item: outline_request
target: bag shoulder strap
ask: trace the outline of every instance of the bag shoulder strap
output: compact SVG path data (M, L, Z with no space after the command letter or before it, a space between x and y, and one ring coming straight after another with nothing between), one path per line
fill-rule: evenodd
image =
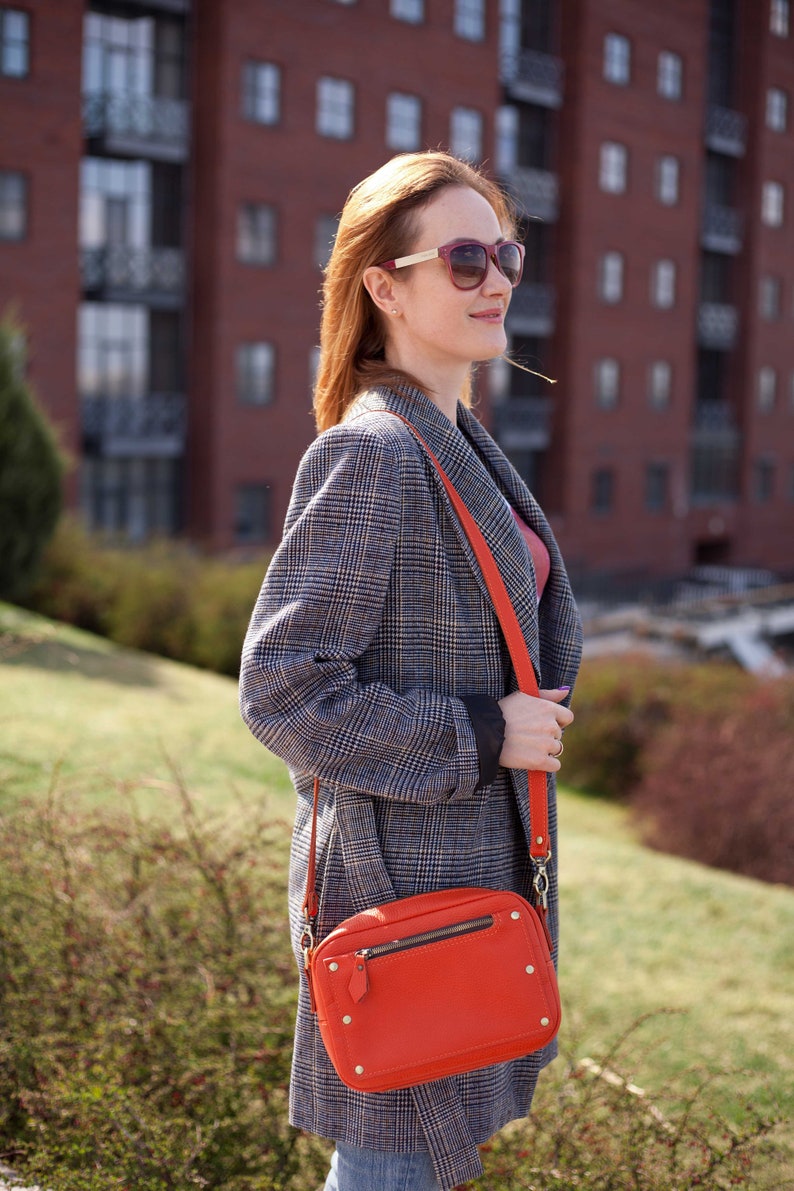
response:
M405 423L422 446L438 473L477 559L507 645L520 691L535 697L540 697L534 669L515 611L492 553L479 527L431 449L410 421L394 411L383 411L395 416ZM551 855L548 834L547 776L544 771L528 771L531 835L529 851L536 869L534 887L542 908L545 909L548 883L545 867ZM311 924L319 911L316 891L316 835L319 800L319 779L314 780L314 802L305 894L303 909L307 933L311 936Z

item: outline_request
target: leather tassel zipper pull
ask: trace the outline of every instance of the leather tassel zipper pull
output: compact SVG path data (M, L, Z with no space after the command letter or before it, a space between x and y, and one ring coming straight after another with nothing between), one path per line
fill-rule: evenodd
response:
M351 999L358 1004L368 992L369 985L367 967L367 957L365 952L356 953L354 966L348 988Z

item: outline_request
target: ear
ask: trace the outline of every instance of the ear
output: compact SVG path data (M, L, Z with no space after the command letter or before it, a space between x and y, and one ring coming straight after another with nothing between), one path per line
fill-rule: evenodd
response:
M394 279L389 271L376 266L370 266L365 270L362 278L363 283L373 302L382 313L389 314L394 306L396 300Z

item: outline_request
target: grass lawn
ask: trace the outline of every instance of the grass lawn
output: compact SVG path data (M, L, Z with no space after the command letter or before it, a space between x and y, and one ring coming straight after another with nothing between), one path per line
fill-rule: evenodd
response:
M576 1056L599 1055L642 1014L673 1009L644 1023L615 1061L622 1073L654 1093L670 1080L677 1092L693 1088L705 1072L727 1072L708 1090L708 1101L740 1122L747 1102L794 1118L794 891L738 877L647 850L636 842L624 809L566 792L561 795L561 891L563 910L561 977L565 1014L561 1045ZM264 800L276 818L291 819L292 793L284 767L252 739L239 717L234 681L124 649L0 604L0 811L26 796L40 797L55 779L60 790L99 801L133 788L142 810L167 809L175 766L202 805L212 809ZM794 1163L780 1187L794 1186Z

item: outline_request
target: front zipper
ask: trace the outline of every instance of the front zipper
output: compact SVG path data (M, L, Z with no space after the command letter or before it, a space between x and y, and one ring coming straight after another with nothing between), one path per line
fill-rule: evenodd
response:
M378 958L387 955L486 929L494 925L493 915L487 915L478 918L449 925L361 950L355 954L367 960Z

